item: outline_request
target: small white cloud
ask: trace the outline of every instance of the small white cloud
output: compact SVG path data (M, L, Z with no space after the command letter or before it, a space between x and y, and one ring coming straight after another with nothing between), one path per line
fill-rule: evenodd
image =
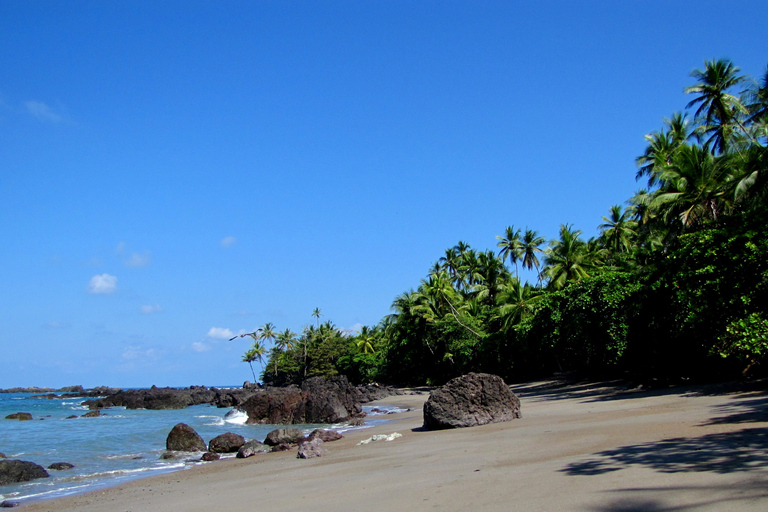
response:
M151 256L149 252L145 252L144 254L141 254L134 252L131 257L125 260L124 264L129 267L143 267L148 266L151 262Z
M27 112L38 119L42 121L56 124L64 121L64 118L60 115L56 113L45 103L38 101L31 100L24 103Z
M228 328L213 327L207 332L207 337L215 339L229 339L236 335Z
M199 342L193 342L191 345L192 350L196 352L205 352L211 350L211 347L202 342L197 341Z
M223 247L227 248L230 247L235 244L237 240L236 238L232 236L228 236L228 237L223 238L220 243Z
M66 322L52 321L43 325L44 328L49 329L65 329L70 327L70 324Z
M117 277L109 274L104 274L96 275L91 278L88 288L89 293L96 294L108 294L113 293L116 289Z
M158 304L154 304L156 305L143 305L139 308L143 314L152 314L159 313L163 311L163 308Z
M122 355L122 359L133 360L139 359L146 360L157 360L161 355L159 351L153 348L146 349L146 348L139 346L128 346L124 351Z

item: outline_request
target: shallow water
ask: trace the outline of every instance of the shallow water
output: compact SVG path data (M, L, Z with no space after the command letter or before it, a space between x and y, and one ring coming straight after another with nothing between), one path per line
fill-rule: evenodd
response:
M105 409L98 418L82 418L88 409L80 404L84 398L74 396L61 399L29 398L34 394L0 393L0 451L9 458L34 462L46 468L54 462L69 462L76 466L72 469L60 471L48 470L51 477L18 484L0 486L0 502L7 499L17 502L50 498L87 491L158 473L183 469L199 463L187 460L164 460L159 458L165 451L165 443L169 430L178 423L185 423L193 427L206 442L224 432L234 432L246 438L262 441L270 431L285 425L245 425L246 416L238 411L206 405L194 406L179 410L130 410L120 407ZM317 427L332 428L341 431L350 430L348 425L293 425L308 432ZM30 412L34 418L30 421L6 420L5 416L17 412ZM386 421L384 414L374 414L366 419L366 427ZM187 459L200 458L190 453ZM386 413L387 407L377 406ZM65 419L72 415L78 415L73 419ZM371 407L363 407L369 413Z

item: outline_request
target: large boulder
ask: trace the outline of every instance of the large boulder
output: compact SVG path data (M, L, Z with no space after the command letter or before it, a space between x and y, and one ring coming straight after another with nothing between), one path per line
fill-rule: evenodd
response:
M295 386L262 388L255 390L251 396L236 407L248 414L247 424L263 423L276 424L331 423L350 421L364 416L359 400L359 394L355 388L350 385L346 377L339 376L327 379L320 377L310 378L303 382L301 388ZM229 395L229 399L235 400L235 396Z
M305 440L302 430L291 428L288 429L282 428L269 432L265 439L264 444L271 446L286 445L296 445Z
M423 408L424 427L429 430L467 427L512 420L520 417L520 402L516 395L511 391L502 378L494 375L478 373L471 373L454 379L431 393Z
M233 453L238 451L245 443L244 437L238 434L230 432L227 432L212 439L209 443L208 448L209 452L218 453Z
M178 423L169 433L166 442L166 449L172 451L203 452L207 451L206 445L202 438L193 428L188 425L183 423Z
M0 485L6 485L33 480L33 479L46 478L50 476L46 470L41 466L32 462L17 460L12 460L4 459L0 461Z
M344 437L343 435L334 430L322 429L315 429L307 436L307 440L311 440L316 438L320 439L324 442L329 442L338 440Z

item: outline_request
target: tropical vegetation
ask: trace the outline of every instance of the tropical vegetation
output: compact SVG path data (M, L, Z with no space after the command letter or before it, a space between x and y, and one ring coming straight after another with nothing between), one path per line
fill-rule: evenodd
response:
M275 384L297 383L309 376L345 374L354 382L380 381L398 384L436 384L470 371L493 372L513 381L569 370L591 376L632 375L645 379L709 378L764 375L768 341L768 241L766 234L768 186L768 71L756 82L728 60L712 60L691 74L694 84L684 89L691 99L683 111L664 119L661 129L645 136L646 149L636 160L636 179L645 186L623 205L611 205L598 228L600 236L588 239L570 224L560 225L558 239L547 241L535 229L507 226L497 240L496 250L475 250L463 241L445 250L418 285L395 298L390 312L378 325L363 327L356 333L343 332L329 321L321 323L319 307L311 313L315 320L298 335L288 330L277 335L269 323L254 334L254 345L242 360L250 363L268 354L261 377L264 382ZM532 284L520 278L520 267L537 276Z

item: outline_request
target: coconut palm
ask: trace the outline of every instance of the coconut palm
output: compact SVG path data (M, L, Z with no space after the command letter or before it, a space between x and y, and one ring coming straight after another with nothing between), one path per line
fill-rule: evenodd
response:
M603 242L608 249L616 253L628 252L636 235L637 222L632 219L633 211L630 207L624 211L620 205L613 205L610 210L610 217L602 217L604 223L598 226L602 233L602 238Z
M740 119L749 112L739 98L729 93L729 90L745 81L746 77L738 74L740 69L727 59L706 61L704 70L694 70L690 75L698 81L696 85L684 88L684 92L698 95L687 104L687 108L698 106L694 118L702 124L697 130L697 134L706 139L705 146L711 147L713 152L721 154L725 153L729 147L731 141L736 135L736 128L740 129L743 135L748 134Z
M261 341L254 336L254 342L252 346L244 355L242 359L243 362L247 362L251 368L255 383L257 381L256 377L255 372L252 365L253 362L258 361L263 365L264 361L264 356L266 353L266 347L260 342Z
M522 285L518 279L510 279L505 283L497 297L498 310L497 308L496 318L501 320L503 329L508 330L522 321L532 315L535 304L543 296L535 294L535 289L527 284Z
M560 232L560 239L552 242L545 255L545 268L544 272L549 281L549 286L557 290L562 289L568 282L577 281L589 275L586 269L588 267L586 245L580 237L581 231L572 229L570 225L561 225Z
M535 266L540 282L541 278L539 270L539 260L536 254L543 254L544 252L541 248L542 245L546 243L545 238L538 235L536 231L526 228L526 229L520 241L521 245L521 262L524 269L532 270Z
M317 307L316 307L313 309L312 316L316 318L317 324L318 328L319 326L319 319L321 315L322 317L321 309Z
M517 268L517 263L522 254L520 235L520 229L515 230L513 226L507 226L504 236L495 236L499 241L496 246L500 248L499 255L501 258L502 262L508 260L516 267L516 275L518 275Z
M635 160L638 167L636 181L644 176L648 176L648 187L651 188L658 184L659 175L671 163L677 149L688 140L691 136L687 114L675 113L672 117L664 119L665 128L660 132L653 132L644 137L648 144L643 154Z

